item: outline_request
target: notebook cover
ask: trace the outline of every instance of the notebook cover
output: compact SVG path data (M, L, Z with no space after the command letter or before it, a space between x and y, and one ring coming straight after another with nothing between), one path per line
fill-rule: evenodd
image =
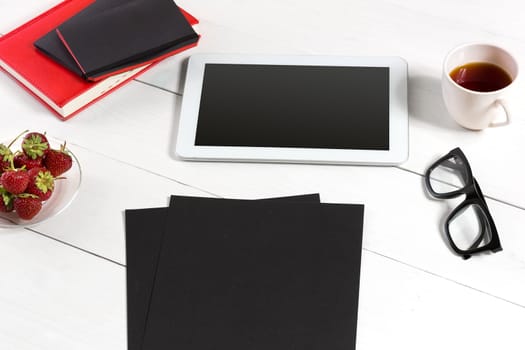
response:
M86 78L75 61L58 36L55 29L54 29L35 41L34 45L43 53L77 75ZM107 9L120 5L130 0L99 0L89 6L80 12L83 16L94 16L102 12ZM160 60L194 46L193 44L188 45L184 44L177 48L168 50L159 54L155 59ZM113 72L109 75L113 75L131 69L149 62L143 60L130 67L124 67ZM198 24L198 20L193 16L182 9L180 10L189 23L192 25ZM89 80L96 81L106 78L109 74L93 77Z
M168 210L167 223L144 339L143 350L149 350L165 348L222 349L351 349L355 347L363 214L363 206L228 200L205 201L192 198L172 202Z
M8 71L5 66L14 71L27 81L32 87L21 81L11 74L10 75L28 91L62 119L68 119L94 102L98 100L137 76L137 74L121 81L97 97L87 102L78 109L67 115L62 115L56 111L35 93L34 89L39 91L59 107L63 107L76 97L92 89L96 89L98 83L90 82L81 78L39 52L33 45L34 41L55 28L61 23L92 3L92 0L66 0L0 38L0 65L4 71ZM153 65L141 71L142 73Z
M86 78L95 78L124 69L135 66L137 62L144 63L166 55L168 50L178 50L189 45L196 45L199 37L181 11L172 0L133 0L103 10L95 15L88 13L82 12L66 21L57 28L57 34L72 56Z
M126 263L127 269L128 341L128 350L140 350L142 343L153 285L166 221L167 208L149 208L143 209L125 210L126 232ZM319 202L319 194L267 199L271 200L281 200L299 202Z

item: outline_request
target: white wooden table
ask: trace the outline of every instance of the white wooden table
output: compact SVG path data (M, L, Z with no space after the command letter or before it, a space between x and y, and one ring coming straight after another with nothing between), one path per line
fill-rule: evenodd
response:
M167 205L169 194L247 198L319 193L324 202L365 203L365 217L357 349L525 349L525 102L522 81L513 105L514 119L511 126L476 132L468 131L456 125L447 114L441 98L440 81L442 59L452 47L468 41L494 42L510 49L525 69L525 37L522 2L517 0L440 1L396 0L343 1L275 0L258 1L226 0L179 0L178 4L201 20L198 30L203 35L198 47L162 63L65 123L60 121L5 74L0 74L0 139L7 139L25 129L40 130L66 140L83 165L84 176L81 191L74 203L58 217L28 229L0 230L0 349L97 349L126 350L126 310L124 209ZM177 127L185 59L196 52L215 52L359 55L398 55L408 60L409 69L410 160L398 167L389 167L185 162L175 158L172 148ZM440 225L451 206L426 197L421 176L431 162L457 145L463 149L483 190L499 230L504 249L501 253L477 256L466 261L452 254L442 238ZM0 0L0 35L7 32L55 4L58 0Z

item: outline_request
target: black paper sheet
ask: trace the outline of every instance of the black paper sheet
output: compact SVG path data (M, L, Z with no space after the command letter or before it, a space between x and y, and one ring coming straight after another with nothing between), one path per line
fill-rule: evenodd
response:
M165 234L161 240L157 271L148 311L143 309L147 316L142 350L169 349L351 349L355 347L363 217L364 206L281 201L255 201L178 197L174 197L165 212ZM128 270L133 265L128 257ZM133 304L128 300L130 312ZM134 285L131 277L127 283Z
M148 208L140 209L125 210L126 236L127 293L128 316L128 350L135 350L141 349L153 285L166 222L166 216L169 208ZM283 201L319 203L319 194L297 196L267 199ZM183 201L185 197L172 196Z

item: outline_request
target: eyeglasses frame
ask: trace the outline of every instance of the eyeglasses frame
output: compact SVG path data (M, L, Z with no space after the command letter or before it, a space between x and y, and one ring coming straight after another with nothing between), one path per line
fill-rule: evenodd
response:
M465 259L469 258L474 254L486 251L498 252L502 250L501 244L495 224L479 184L473 176L470 165L465 155L458 146L436 161L426 170L424 178L427 189L432 196L439 199L448 199L455 198L461 195L466 195L465 199L448 215L444 225L445 233L450 245L454 251ZM481 247L477 247L484 240L484 234L480 235L469 249L460 249L454 242L449 229L450 223L456 215L459 212L469 205L477 205L483 212L487 221L491 234L489 242L485 245ZM446 160L455 157L460 159L465 166L460 169L465 170L466 180L465 186L456 190L445 193L438 193L434 191L430 183L430 173Z

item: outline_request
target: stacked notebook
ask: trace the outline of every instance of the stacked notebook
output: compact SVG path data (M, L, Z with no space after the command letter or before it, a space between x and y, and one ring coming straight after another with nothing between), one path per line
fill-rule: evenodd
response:
M195 18L180 8L171 0L67 0L0 38L0 67L13 77L29 91L43 102L63 119L67 119L87 106L138 75L165 58L197 45L200 36L191 27L198 22Z
M260 200L238 200L171 196L170 207L126 210L127 287L128 303L128 346L129 350L178 349L346 349L355 349L364 205L321 204L318 195L301 196Z

